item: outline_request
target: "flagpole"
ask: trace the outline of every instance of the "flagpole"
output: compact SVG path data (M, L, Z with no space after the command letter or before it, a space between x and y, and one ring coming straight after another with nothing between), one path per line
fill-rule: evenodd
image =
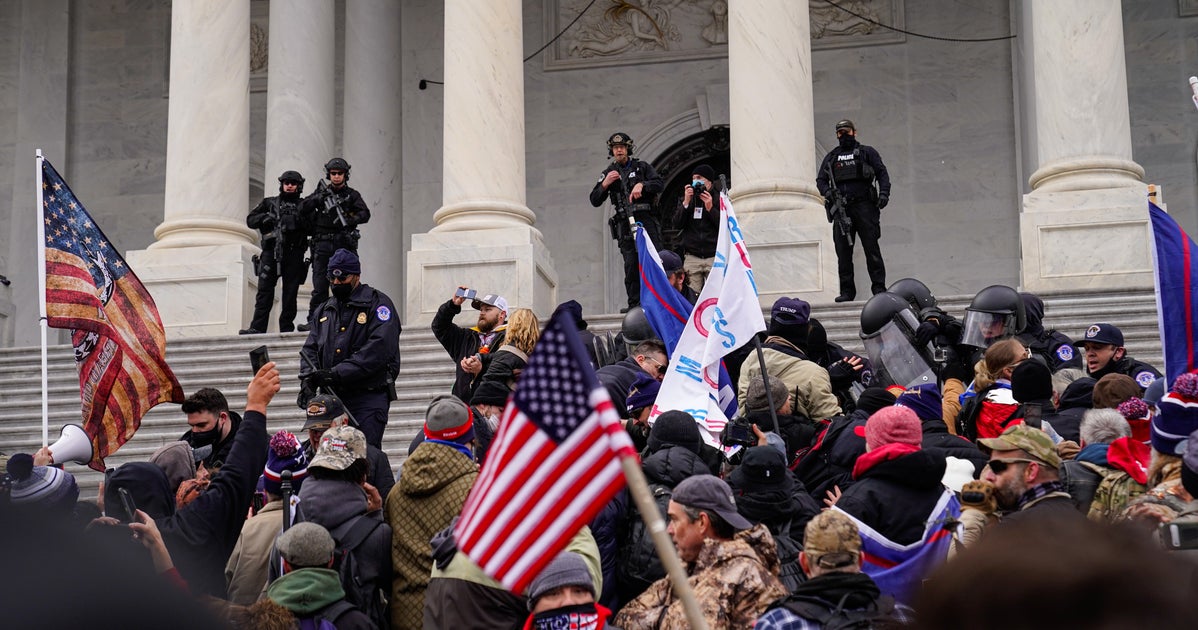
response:
M36 168L36 216L38 252L39 322L41 350L42 430L42 447L48 447L48 362L47 353L48 321L46 299L46 273L43 168L44 157L41 149L37 149L35 158Z
M767 368L763 353L763 347L760 339L757 334L752 337L759 363L761 375L763 379L764 388L768 405L770 410L770 415L773 422L774 432L781 436L777 415L777 406L774 401L772 395L772 390L770 386L770 376L768 375Z
M667 576L682 603L687 620L693 630L707 630L707 625L694 594L689 585L685 570L670 538L665 524L650 491L639 461L635 455L625 455L620 458L627 484L636 506L654 543L658 556L667 572Z

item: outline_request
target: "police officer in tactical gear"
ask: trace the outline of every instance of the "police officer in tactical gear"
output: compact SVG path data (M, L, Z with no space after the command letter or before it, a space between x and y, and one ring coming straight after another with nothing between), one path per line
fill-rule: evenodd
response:
M400 322L392 300L380 291L360 282L361 266L356 254L344 248L337 250L328 262L327 279L331 284L333 297L322 304L311 322L311 329L301 351L300 374L301 392L297 402L302 409L320 389L339 397L365 436L367 443L381 448L381 439L387 424L390 401L396 399L394 381L400 367L398 339L401 332Z
M313 278L313 289L309 307L309 321L317 308L329 297L329 283L326 279L329 259L336 250L343 248L356 253L360 235L357 226L369 222L370 212L360 193L348 185L351 166L345 159L337 157L328 161L324 166L329 185L322 181L315 192L304 199L301 207L302 215L311 235L311 258ZM306 331L311 323L300 325L300 331Z
M1128 356L1124 344L1124 337L1120 328L1108 323L1096 323L1087 328L1081 340L1075 342L1083 351L1087 375L1096 380L1113 373L1122 374L1132 377L1141 388L1141 396L1152 382L1161 377L1161 373L1151 365Z
M968 307L962 325L963 330L961 344L984 350L998 340L1013 337L1023 332L1026 326L1026 314L1024 301L1015 289L1002 285L993 285L983 289L976 294Z
M1075 351L1075 344L1070 337L1054 329L1045 329L1042 322L1044 311L1044 302L1033 293L1021 292L1020 296L1025 306L1026 325L1023 331L1016 335L1017 339L1032 351L1033 355L1041 357L1053 372L1066 368L1083 368L1082 353Z
M654 199L662 192L664 184L651 165L632 157L633 141L626 133L616 132L607 139L608 153L613 160L603 172L590 194L590 202L595 207L600 207L606 198L611 200L615 213L609 222L612 238L617 240L624 263L624 282L629 306L620 310L622 314L640 303L640 286L638 260L634 234L629 219L641 223L656 247L661 243L659 224L653 210Z
M880 211L888 204L891 188L888 172L877 151L872 147L859 143L855 137L855 124L848 119L837 122L835 130L840 144L825 156L816 179L818 189L825 198L825 204L831 213L837 193L843 201L844 211L852 224L847 233L835 227L833 233L838 262L840 293L835 302L852 301L856 296L852 258L854 233L860 240L865 254L873 295L885 291L885 269L878 241L880 236Z
M279 196L264 198L249 214L246 221L248 227L258 230L261 234L261 254L256 257L258 286L253 317L248 328L240 330L240 334L260 334L266 332L276 284L282 277L279 326L280 332L292 332L295 328L298 288L306 280L308 267L305 257L308 247L308 239L300 210L304 181L302 174L289 169L279 176Z

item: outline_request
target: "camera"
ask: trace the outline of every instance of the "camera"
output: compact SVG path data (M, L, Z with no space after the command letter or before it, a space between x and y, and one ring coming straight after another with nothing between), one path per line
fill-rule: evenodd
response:
M738 417L731 420L725 427L721 434L721 443L726 446L741 446L746 448L756 446L758 441L757 437L753 430L753 424L745 418Z
M472 300L476 298L477 292L476 290L459 287L456 291L455 294L456 297L461 297L467 300Z
M703 181L698 180L694 180L691 185L695 197L699 197L702 193L706 191L706 187Z

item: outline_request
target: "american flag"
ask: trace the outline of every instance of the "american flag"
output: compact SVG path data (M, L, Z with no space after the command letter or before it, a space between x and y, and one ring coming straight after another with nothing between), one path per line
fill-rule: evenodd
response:
M559 308L546 326L501 420L500 427L480 475L467 499L455 533L459 548L488 574L518 594L626 484L619 458L636 454L606 391L593 372L571 317Z
M94 445L94 458L88 465L101 472L104 468L103 458L131 439L145 413L159 402L183 402L183 391L165 360L165 333L153 299L49 162L42 160L42 207L45 239L46 303L49 327L70 328L80 382L82 426Z

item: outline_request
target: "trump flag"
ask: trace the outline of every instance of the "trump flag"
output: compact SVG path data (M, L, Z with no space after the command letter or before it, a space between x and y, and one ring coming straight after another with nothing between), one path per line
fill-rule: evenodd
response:
M115 451L132 437L145 413L160 402L183 402L183 391L165 360L165 333L153 299L50 163L43 159L41 196L44 243L46 322L51 327L70 329L80 383L82 426L93 444L93 459L88 466L103 472L105 456Z
M1193 240L1184 231L1165 211L1150 202L1149 211L1152 226L1155 273L1154 281L1158 315L1158 323L1164 355L1166 383L1171 384L1177 376L1195 369L1195 316L1198 306L1195 296L1195 281L1198 277L1195 257L1198 253Z

